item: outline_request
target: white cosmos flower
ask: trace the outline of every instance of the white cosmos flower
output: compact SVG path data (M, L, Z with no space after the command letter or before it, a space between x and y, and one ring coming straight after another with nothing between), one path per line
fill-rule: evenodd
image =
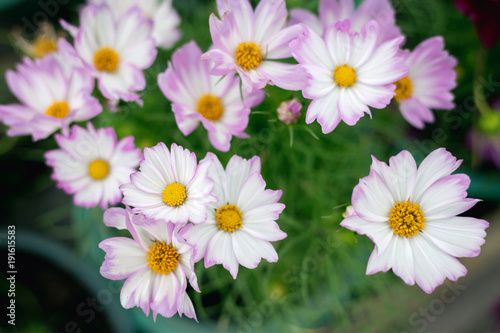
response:
M56 134L55 137L60 149L51 150L45 153L46 163L53 168L52 178L57 182L57 186L64 189L68 194L74 194L74 201L75 205L86 207L94 207L100 204L103 209L120 201L122 197L119 186L128 181L130 174L135 171L142 157L141 151L134 144L134 137L129 136L117 141L115 130L111 127L95 129L89 121L87 129L74 125L69 136Z
M133 0L88 0L89 4L99 5L104 4L108 5L116 16L117 17L121 16L131 8L135 6L139 7L145 17L150 19L154 22L153 31L153 36L157 46L166 49L172 48L177 41L181 38L181 32L178 28L181 21L180 17L172 6L172 0L143 0L139 1Z
M466 268L454 257L474 257L480 254L480 246L484 243L485 231L489 224L483 220L459 215L474 206L479 200L466 198L470 180L466 174L450 175L462 163L443 148L434 151L423 160L418 169L412 155L406 150L391 158L389 166L373 157L370 175L361 179L359 184L354 188L352 199L355 214L343 219L341 225L360 234L365 234L376 244L368 262L367 275L391 269L409 285L418 284L426 293L430 293L447 278L454 281L467 273Z
M88 5L80 13L80 25L78 29L66 23L61 22L69 32L75 36L75 48L86 64L88 69L98 80L98 86L103 96L111 100L140 101L137 92L144 89L146 84L144 75L142 71L152 65L156 57L157 51L152 34L153 22L145 18L139 8L135 7L131 8L125 13L119 17L115 17L111 9L105 5L98 6Z
M209 74L210 62L201 60L201 50L195 42L191 41L175 51L172 56L166 71L158 75L158 84L162 92L172 103L172 107L178 127L184 135L189 135L198 125L200 121L207 130L210 142L217 149L223 151L229 151L232 136L241 137L249 137L244 131L249 123L250 108L260 103L264 97L264 91L254 90L250 93L240 90L240 79L233 74L229 74L224 77L218 77Z
M105 259L100 269L100 273L106 278L113 280L127 279L124 284L120 296L121 305L127 309L138 305L148 316L151 308L155 322L157 314L170 318L176 313L196 319L195 311L192 303L186 292L187 283L186 278L194 289L200 293L196 276L194 272L193 248L177 236L174 224L161 221L148 220L141 214L135 216L127 206L127 209L117 208L109 208L104 215L105 225L128 230L134 238L120 237L109 238L103 241L98 246L106 252Z
M215 264L222 264L235 279L240 265L249 268L255 268L263 258L270 262L277 262L278 256L270 242L284 239L287 235L281 231L276 221L286 205L277 202L283 194L281 190L265 190L266 184L260 173L260 158L256 156L249 160L244 159L235 155L229 160L225 171L215 154L208 153L206 158L213 161L208 173L214 181L214 193L218 199L217 203L210 203L206 223L199 225L188 225L181 229L180 233L187 241L195 246L195 263L204 257L204 263L207 268Z
M371 116L369 107L380 109L385 108L390 102L394 94L395 85L392 83L406 76L409 68L402 64L402 58L396 56L404 37L395 38L378 45L379 25L376 21L371 21L365 24L359 33L350 31L350 23L348 19L329 26L323 38L306 26L302 25L304 33L290 43L290 49L293 55L300 65L298 67L307 73L305 88L302 90L303 96L313 100L309 105L306 115L306 123L310 123L317 119L321 126L323 133L328 133L334 130L342 119L349 126L355 125L365 112Z
M31 60L25 56L22 63L17 64L16 72L9 69L6 73L7 84L14 95L19 100L19 104L0 105L0 121L11 127L7 132L8 136L32 135L34 141L46 138L59 129L66 135L69 131L69 127L72 122L89 120L101 112L102 108L97 98L91 95L94 88L94 78L83 66L80 59L71 45L65 39L60 39L57 46L58 51L47 55L41 59Z
M196 223L204 223L207 215L207 205L216 201L216 198L212 195L213 181L207 177L207 170L211 163L211 159L205 159L198 164L195 154L173 143L170 150L161 142L153 147L144 149L144 159L140 164L140 171L132 174L130 178L131 182L120 187L124 195L123 204L134 207L134 213L142 213L147 217L183 225L189 221Z

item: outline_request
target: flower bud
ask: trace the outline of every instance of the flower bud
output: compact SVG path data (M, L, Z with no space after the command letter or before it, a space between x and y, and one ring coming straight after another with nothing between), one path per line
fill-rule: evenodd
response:
M296 98L287 101L283 101L277 109L278 119L286 124L291 124L296 123L301 114L302 105L298 99Z

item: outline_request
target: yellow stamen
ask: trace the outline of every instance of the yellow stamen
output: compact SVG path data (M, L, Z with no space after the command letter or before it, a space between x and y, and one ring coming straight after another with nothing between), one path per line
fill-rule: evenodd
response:
M117 52L111 48L105 47L99 50L95 53L94 60L94 64L97 70L101 71L114 72L118 68L119 60L119 56Z
M235 53L235 57L237 65L244 70L249 70L253 69L257 67L261 64L263 60L262 58L262 54L260 50L260 45L256 45L255 42L242 42L237 46Z
M216 221L220 230L232 232L242 227L242 214L239 210L237 206L228 204L216 210Z
M46 110L45 114L56 118L65 118L70 112L69 106L67 102L61 101L63 102L55 102Z
M176 182L173 182L175 183L168 184L165 188L162 194L163 202L171 206L177 206L183 204L183 203L187 196L186 195L186 187Z
M411 97L412 91L413 91L412 87L412 83L410 79L407 76L399 80L394 83L396 86L394 99L398 102L399 102L408 98Z
M154 241L149 248L150 250L147 254L147 262L150 269L156 274L163 274L167 275L175 269L180 261L180 257L175 248L171 244L166 245L164 241Z
M355 74L355 69L351 68L345 64L342 66L336 66L335 70L333 74L335 81L335 83L339 85L340 87L345 88L349 86L354 86L354 84L357 80L357 78Z
M57 51L57 40L51 39L44 36L40 36L34 41L33 46L33 57L38 58L42 58L46 56L46 55Z
M389 223L395 234L406 237L411 237L414 235L419 234L417 233L425 228L424 223L426 220L423 215L423 213L419 205L415 203L411 204L409 200L404 203L398 201L391 210L389 217Z
M212 121L216 121L221 117L224 110L220 99L216 96L209 94L203 94L198 101L197 108L197 112L201 114L205 119Z
M92 178L96 180L100 180L104 178L108 175L109 171L109 166L107 162L99 159L94 161L89 164L88 169L89 174Z

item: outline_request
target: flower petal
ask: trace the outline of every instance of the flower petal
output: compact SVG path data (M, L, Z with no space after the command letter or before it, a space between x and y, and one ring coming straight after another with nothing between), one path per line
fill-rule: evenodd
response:
M450 255L456 257L474 257L479 255L481 245L485 243L484 238L486 235L485 229L490 225L484 220L468 217L462 217L459 216L440 220L432 220L425 222L425 229L421 232L439 248Z
M228 270L235 280L238 272L239 265L237 261L235 256L232 238L235 234L224 231L217 232L209 243L207 249L204 262L206 268L207 268L215 264L222 264L224 268Z
M390 211L395 201L387 186L379 174L372 169L368 177L361 178L359 184L355 186L352 196L352 204L357 215L366 221L379 222L388 222Z
M120 300L123 307L127 309L137 306L141 308L147 316L150 311L151 293L154 275L149 268L145 268L136 272L129 277L124 284L120 294Z
M413 237L412 248L414 254L416 282L425 292L429 294L439 285L443 283L446 278L455 281L460 277L466 275L467 271L465 267L455 258L450 256L435 246L431 241L426 239L426 237Z
M419 166L417 173L415 185L411 198L412 203L420 201L421 197L428 188L430 186L436 181L441 178L449 175L459 167L462 161L463 160L458 160L449 152L444 148L440 148L435 150L427 156Z
M277 59L288 58L292 56L289 47L289 43L300 35L303 31L302 26L298 25L293 25L281 30L278 32L268 37L262 44L262 48L265 52L266 59Z
M305 120L307 124L311 123L316 119L321 126L323 134L329 133L335 129L340 122L341 118L337 105L340 92L340 89L336 88L338 89L334 89L324 97L313 100L310 104L307 111Z
M343 220L340 225L348 229L356 232L362 235L366 235L375 243L377 252L382 253L387 249L391 242L394 235L393 231L388 223L384 223L372 222L366 221L358 216L354 215Z
M146 254L142 248L132 239L123 237L114 237L102 241L98 246L106 252L105 259L100 269L101 275L108 279L119 280L127 278L134 273L147 267Z
M464 174L457 174L443 177L432 184L423 194L420 201L420 206L426 219L440 219L454 216L464 212L473 206L478 200L466 199L467 193L466 191L470 184L470 178Z

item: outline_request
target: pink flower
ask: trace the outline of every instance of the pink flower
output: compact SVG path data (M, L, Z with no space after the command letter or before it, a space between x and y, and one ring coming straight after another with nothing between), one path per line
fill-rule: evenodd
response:
M144 89L146 84L144 75L142 71L152 65L156 57L157 51L152 34L153 24L151 20L145 18L138 7L133 7L119 17L115 17L109 6L100 6L88 5L80 13L80 28L75 32L75 48L86 64L92 75L98 79L98 86L103 96L111 100L140 101L137 92ZM73 28L65 26L71 32Z
M242 97L239 92L240 80L232 72L222 78L209 74L209 63L200 59L202 52L196 43L192 41L175 51L166 71L158 76L158 83L161 90L168 99L173 102L172 107L178 127L184 135L190 134L198 125L200 121L207 130L210 142L217 149L223 151L229 151L232 136L247 137L244 131L248 125L250 108L260 103L264 97L264 92L255 90L250 93L244 91Z
M347 206L345 212L341 215L345 218L351 217L351 216L355 215L354 207L352 205L348 205L350 206Z
M170 150L161 142L153 147L144 149L144 159L140 164L140 171L130 175L130 182L120 187L124 195L123 204L134 207L134 213L140 213L149 218L171 222L183 226L189 221L195 223L204 223L207 216L207 205L217 200L212 194L213 182L207 175L207 170L211 163L211 159L206 159L198 164L195 154L186 149L173 143Z
M374 156L369 176L362 178L353 191L352 200L355 214L342 220L341 225L360 234L366 234L376 245L368 261L367 275L381 271L385 272L391 269L409 285L418 284L426 293L430 293L447 278L453 281L466 274L468 270L454 257L474 257L480 254L480 246L484 243L485 231L489 224L483 220L458 215L473 207L480 200L466 198L470 180L466 174L451 175L461 163L442 147L429 154L417 169L415 161L409 151L404 151L390 159L390 165L379 161Z
M57 186L63 189L67 194L74 194L74 201L75 205L86 207L94 207L100 204L103 209L107 208L109 204L113 205L119 202L122 198L119 186L129 181L130 174L134 172L142 158L142 154L134 145L134 138L130 136L118 141L113 127L95 129L89 121L86 129L73 125L71 136L54 135L60 149L52 150L45 153L46 163L53 168L52 178L57 182Z
M281 190L276 191L265 189L266 184L260 173L260 159L256 156L249 160L244 159L235 155L230 159L225 170L216 156L210 152L205 159L214 160L207 172L215 184L213 192L218 199L217 203L210 203L206 223L198 225L190 224L181 229L180 233L187 241L195 246L195 263L203 258L206 269L215 264L222 264L236 280L239 265L253 269L259 264L262 258L270 262L278 262L278 255L270 242L284 239L288 235L281 231L276 221L285 206L278 202L282 194Z
M292 9L290 12L290 25L301 23L305 24L318 35L323 36L327 29L330 25L346 19L351 20L351 30L359 33L364 25L372 20L376 20L380 27L380 32L378 38L379 44L403 35L395 22L395 13L389 0L365 0L356 8L353 0L320 0L319 5L319 17L307 10L301 9Z
M13 39L13 44L32 59L38 58L42 58L51 53L57 52L58 48L58 42L59 38L64 38L64 33L56 32L53 25L47 22L40 22L34 38L33 40L29 40L24 37L21 29L14 30L11 36Z
M11 127L7 132L8 136L32 135L34 141L46 138L62 127L64 133L69 132L69 126L72 122L89 120L101 112L102 108L97 99L91 96L94 86L94 81L91 75L82 67L81 63L74 50L65 40L60 39L57 53L48 54L44 58L33 60L24 57L23 62L17 65L17 71L8 70L6 74L7 84L21 104L0 105L0 121Z
M194 271L193 248L177 235L173 224L162 221L147 220L143 215L134 215L129 209L111 208L104 213L104 221L106 225L128 230L134 239L123 237L115 237L104 240L98 246L106 252L105 259L100 269L101 276L113 280L119 280L126 279L120 294L120 300L123 307L127 309L137 306L141 308L147 316L152 309L155 322L157 314L170 318L176 313L197 320L193 305L186 291L187 285L186 278L195 290L200 292Z
M301 115L302 104L300 102L297 98L287 101L283 101L277 109L278 119L286 124L291 124L296 123Z
M292 53L299 63L299 68L307 73L305 88L302 91L303 96L313 100L309 105L306 116L306 123L310 123L317 119L321 126L323 133L328 133L334 130L341 120L353 127L365 113L371 114L368 107L380 109L386 107L390 102L394 94L395 87L392 83L406 76L409 71L397 54L403 37L396 38L378 45L379 27L377 21L370 21L361 29L361 33L349 31L350 21L346 20L329 26L323 39L303 24L304 33L289 44Z
M283 63L274 60L292 57L288 46L289 42L296 38L302 31L301 27L297 25L286 28L287 11L284 0L261 0L254 12L248 0L217 0L220 21L213 13L210 17L210 27L214 48L204 54L203 58L212 60L214 65L210 73L214 75L225 75L236 71L241 77L244 89L249 92L253 89L263 89L268 83L288 90L299 90L303 87L303 74L295 70L295 65Z
M398 102L400 110L404 118L413 126L420 129L424 128L426 122L430 123L434 122L434 115L430 109L433 108L449 110L453 109L455 105L453 102L454 96L451 92L456 86L456 73L453 68L457 65L457 60L451 56L444 49L444 42L443 38L438 36L426 40L419 44L412 52L406 51L401 53L405 58L403 63L409 67L409 72L407 76L395 82L396 87L394 99Z

